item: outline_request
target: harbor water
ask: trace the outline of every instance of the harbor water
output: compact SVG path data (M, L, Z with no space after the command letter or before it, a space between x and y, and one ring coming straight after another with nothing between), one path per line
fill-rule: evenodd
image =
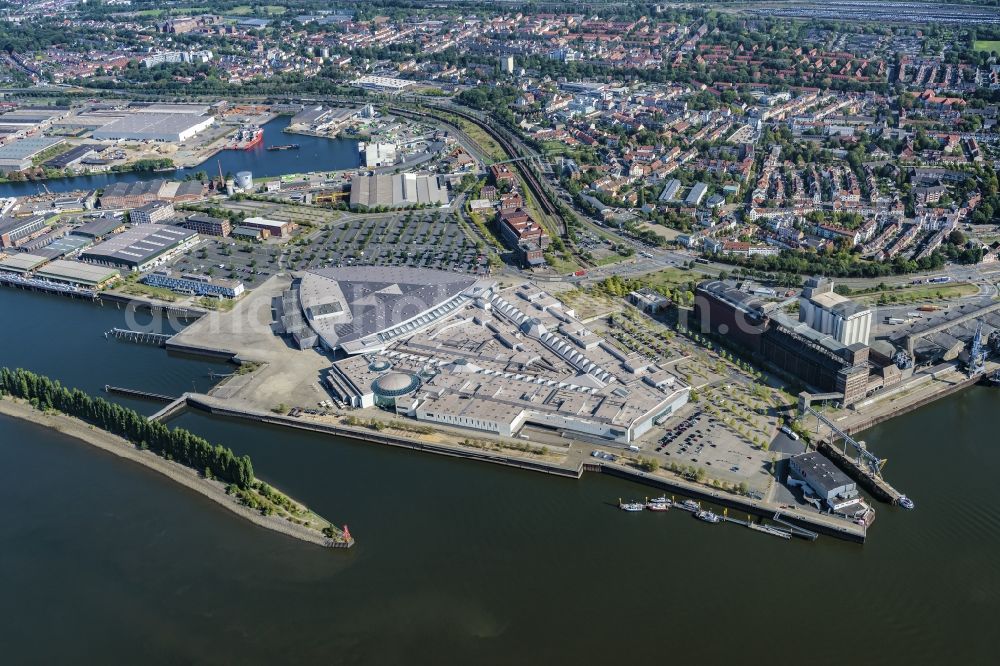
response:
M71 177L34 182L0 182L0 197L37 195L44 192L43 186L52 192L62 192L99 189L115 182L132 182L157 178L182 179L189 173L206 172L210 177L217 175L221 166L222 174L232 174L247 170L260 177L315 171L350 169L361 165L357 141L346 139L331 139L282 132L292 119L288 116L280 116L263 126L264 136L263 143L249 150L224 150L196 166L169 172L130 172ZM268 146L294 144L301 146L296 150L267 150Z
M911 513L882 505L866 546L823 537L814 542L778 539L730 524L708 525L681 511L629 514L617 510L617 499L643 499L651 490L590 473L579 481L188 413L172 422L252 457L258 474L337 522L348 524L359 545L348 551L328 551L256 527L154 473L40 427L0 417L0 502L7 510L0 531L0 566L5 584L0 601L0 632L6 664L40 663L593 664L657 661L686 664L767 664L794 658L813 664L989 664L996 659L995 619L1000 613L1000 522L998 516L1000 451L990 415L1000 407L1000 389L974 388L863 433L873 450L889 459L886 476L918 503ZM0 288L0 365L23 366L96 393L107 383L169 394L210 386L209 373L227 368L211 361L170 356L161 349L103 339L103 331L126 324L121 310L50 296ZM154 403L128 403L152 413Z

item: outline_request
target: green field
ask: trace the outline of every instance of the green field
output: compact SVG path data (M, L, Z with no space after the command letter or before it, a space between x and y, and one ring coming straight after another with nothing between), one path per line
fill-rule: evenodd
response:
M977 40L974 47L976 51L989 52L994 52L992 51L1000 52L1000 40Z
M247 16L252 14L257 10L266 15L279 15L283 14L287 11L285 7L274 5L253 6L249 5L240 5L226 12L227 15L240 16Z
M642 282L651 287L658 288L672 289L685 285L689 282L694 281L698 281L704 277L691 271L675 268L667 268L656 272L644 275L639 278Z
M952 283L937 285L925 285L852 296L856 300L869 303L885 303L907 304L946 300L968 297L976 294L980 291L977 285L969 283Z

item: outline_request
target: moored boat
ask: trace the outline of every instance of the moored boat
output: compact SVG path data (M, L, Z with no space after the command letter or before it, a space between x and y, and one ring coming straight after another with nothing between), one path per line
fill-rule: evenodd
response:
M709 510L700 510L694 514L697 519L713 524L721 522L721 517L713 512Z
M653 511L664 512L669 510L671 505L670 500L664 497L659 498L655 498L647 502L646 507L648 510Z
M682 507L688 510L692 511L696 511L700 510L700 504L693 500L687 499L682 503Z
M623 502L619 498L619 508L624 511L629 512L640 512L645 509L645 505L640 502Z
M915 503L905 495L901 495L898 500L898 505L905 509L910 510L915 509Z

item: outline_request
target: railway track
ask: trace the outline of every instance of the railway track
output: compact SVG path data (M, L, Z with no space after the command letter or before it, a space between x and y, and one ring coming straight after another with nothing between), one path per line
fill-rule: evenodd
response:
M559 227L559 233L565 239L568 234L565 222L557 209L552 203L544 187L530 166L521 161L510 163L518 172L527 187L537 202L543 214L555 220ZM521 158L528 157L515 144L510 138L505 131L499 130L490 123L463 111L450 108L439 108L438 111L456 116L477 126L493 139L510 158ZM429 112L395 108L390 108L391 113L413 118L433 118L442 122L448 123L448 119Z

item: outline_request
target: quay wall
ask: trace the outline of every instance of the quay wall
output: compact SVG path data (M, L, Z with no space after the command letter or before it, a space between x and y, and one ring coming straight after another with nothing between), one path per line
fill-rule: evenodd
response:
M214 415L293 428L453 457L475 460L544 473L564 478L580 479L584 471L602 473L663 490L702 500L762 517L772 518L779 507L768 503L731 495L679 479L668 479L633 470L588 459L576 467L536 461L523 460L499 454L462 449L441 445L431 444L354 427L315 423L281 415L273 415L222 406L202 395L188 394L186 403L191 407ZM781 511L784 520L822 534L858 543L865 543L866 528L819 516L802 515Z
M543 462L523 460L493 453L464 450L412 440L403 437L375 432L365 429L329 424L314 423L280 415L271 415L224 407L201 400L199 396L189 395L187 399L188 406L216 415L248 420L328 434L361 441L371 442L454 457L464 458L546 473L567 478L579 478L583 470Z
M126 295L104 292L97 294L96 300L107 303L131 307L156 313L160 312L175 315L184 319L199 319L207 313L202 310L177 306L166 303L160 303L145 299L131 297Z
M835 447L828 442L824 441L818 444L818 451L828 458L840 469L873 496L877 500L895 505L901 495L896 489L883 480L873 478L860 469L856 463Z
M183 319L199 319L207 313L201 310L170 305L113 293L84 290L74 291L53 286L49 288L41 284L25 284L0 275L0 286L6 286L12 288L91 301L102 305L106 303L125 306L156 313L160 312L177 316Z
M600 463L584 464L586 470L599 472L670 492L674 492L698 500L707 501L727 508L739 510L759 517L772 518L778 509L772 504L724 493L680 479L669 479L615 465ZM782 511L782 520L822 534L863 544L866 538L866 528L850 523L841 525L843 521L833 522L817 519L810 515L797 515L793 512Z
M165 342L165 348L169 352L220 359L226 361L233 361L238 353L231 351L222 349L203 347L176 342L172 339Z
M841 428L845 432L852 437L856 434L896 417L910 412L969 387L981 381L982 377L971 377L946 387L935 393L910 403L901 406L895 410L852 423Z

